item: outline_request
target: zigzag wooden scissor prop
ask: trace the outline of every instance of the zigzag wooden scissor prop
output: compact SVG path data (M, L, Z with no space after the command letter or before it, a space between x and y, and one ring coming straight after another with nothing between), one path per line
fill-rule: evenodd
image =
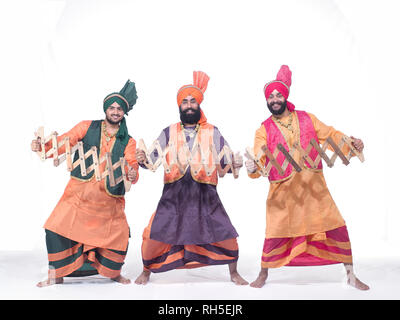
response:
M217 169L219 177L223 177L230 170L231 170L235 179L238 178L240 168L234 168L233 163L233 152L226 144L218 154L214 145L210 145L208 150L203 150L198 142L195 142L191 150L190 151L188 145L184 143L182 148L177 149L176 145L170 142L163 151L158 140L154 141L148 150L142 138L139 141L138 148L145 152L148 161L143 164L154 173L162 163L166 172L169 173L174 165L177 165L181 173L185 172L188 166L191 166L196 174L203 167L208 177ZM224 168L222 168L221 161L224 157L226 164ZM153 161L151 156L156 150L157 153ZM210 166L208 160L211 154L212 160ZM200 156L200 161L194 161L199 154ZM239 153L236 153L235 157L239 157ZM167 155L168 153L169 163L167 161Z
M97 181L99 181L109 176L109 181L111 188L123 181L127 193L130 189L131 183L127 178L127 172L125 167L131 168L123 156L119 161L112 163L111 154L107 152L104 156L98 159L97 148L96 146L91 147L85 154L83 146L83 142L79 141L76 145L72 146L70 144L70 138L66 137L60 142L57 141L58 132L54 132L45 138L44 131L44 127L40 127L35 134L36 138L40 138L41 146L41 151L37 152L41 160L44 161L53 155L53 159L54 166L58 166L64 161L66 161L68 171L71 171L80 166L82 176L86 176L94 170L94 175ZM114 179L114 171L118 169L120 166L122 174L118 179ZM85 160L90 157L92 157L93 163L88 167L86 167ZM57 149L65 145L65 153L60 156ZM51 147L46 153L45 146L49 141L53 142ZM80 157L73 163L73 156L77 150ZM104 162L106 162L105 170L101 173L100 166Z
M267 146L263 145L256 156L251 148L246 148L245 156L256 163L258 172L265 177L269 176L270 171L272 167L275 167L278 171L280 175L284 175L285 170L290 163L297 172L301 172L305 160L312 168L316 169L322 159L327 163L328 167L333 167L333 166L338 156L346 166L351 162L349 161L353 154L357 156L361 162L365 161L363 153L356 150L352 144L352 139L344 135L337 146L331 137L327 138L322 147L313 138L304 150L299 143L295 143L288 152L282 144L278 144L276 148L272 154ZM281 167L276 159L280 151L286 157ZM313 148L319 153L314 161L310 158L309 153ZM301 164L297 163L294 159L293 156L296 151L300 153L301 157ZM344 144L348 145L350 149L349 153L346 156L341 150ZM325 152L329 145L331 146L334 151L330 158ZM262 164L261 159L264 155L269 159L269 163L265 166Z

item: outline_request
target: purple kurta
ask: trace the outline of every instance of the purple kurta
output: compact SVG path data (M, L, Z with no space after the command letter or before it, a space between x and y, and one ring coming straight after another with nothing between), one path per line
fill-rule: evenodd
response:
M216 190L216 186L197 182L193 179L190 172L190 168L188 168L184 176L177 181L165 185L153 221L150 236L151 239L160 241L164 243L179 245L196 244L206 244L236 238L238 235L229 218L223 206ZM214 143L218 153L226 143L216 127L215 127L214 138ZM159 138L162 148L168 143L169 137L169 128L164 129ZM193 143L194 139L188 135L185 135L190 148Z

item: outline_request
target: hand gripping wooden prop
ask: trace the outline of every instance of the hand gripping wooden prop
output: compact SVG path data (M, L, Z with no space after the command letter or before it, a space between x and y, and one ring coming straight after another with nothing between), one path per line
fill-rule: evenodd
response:
M108 176L110 185L112 187L123 181L126 193L130 190L131 184L127 177L126 167L131 168L123 156L119 161L112 164L111 153L107 152L104 156L98 159L97 148L95 145L85 153L83 146L83 142L79 141L76 145L71 146L69 137L65 137L62 141L58 142L57 140L58 132L52 132L49 136L45 137L44 132L44 127L40 127L35 133L36 138L40 138L41 148L37 153L42 161L44 161L52 156L53 160L54 166L59 166L62 162L66 161L68 171L71 171L80 166L82 176L86 176L94 170L95 180L100 181ZM119 178L115 179L114 173L120 166L122 174ZM90 157L92 157L93 163L88 167L86 167L85 160ZM46 153L45 146L49 141L53 142L51 147ZM59 148L65 145L65 153L60 155L58 152ZM74 163L73 160L74 153L78 151L79 157ZM104 162L106 163L105 170L101 173L100 165Z
M235 179L238 179L240 167L234 169L233 160L241 156L238 151L233 157L233 152L226 144L218 154L214 145L209 145L208 149L204 150L201 146L199 142L195 141L191 151L186 142L181 149L177 150L177 146L170 141L163 150L158 140L154 141L150 148L147 148L142 138L139 141L138 148L145 152L147 160L144 164L147 168L154 172L158 169L158 167L162 164L166 173L170 173L172 166L176 164L182 174L186 171L189 165L194 170L195 175L203 167L208 177L217 169L219 177L224 177L227 172L231 170ZM222 169L221 161L224 158L226 166ZM157 153L153 161L151 156L154 152L155 150ZM210 166L208 160L211 155L212 159ZM200 161L195 161L198 155L200 155ZM167 153L169 157L169 165L167 161Z
M333 167L333 166L338 156L346 166L350 163L350 158L355 154L361 162L365 161L363 153L356 150L352 144L353 140L349 137L344 135L337 145L330 136L329 136L321 147L313 138L304 150L297 141L288 152L282 144L278 144L276 148L272 154L267 146L263 145L256 156L251 148L246 148L245 156L256 163L257 167L256 172L260 173L263 177L268 177L272 167L275 167L278 171L280 175L284 175L285 170L290 163L297 172L300 172L307 161L311 168L316 169L322 159L327 163L328 167ZM280 151L286 157L281 167L276 159ZM310 158L309 153L313 148L319 153L314 161ZM348 154L346 155L340 150L345 144L349 146L350 150ZM325 152L330 144L334 152L330 158ZM265 167L260 159L265 155L269 160L269 162ZM296 152L300 152L300 163L296 162L293 157Z

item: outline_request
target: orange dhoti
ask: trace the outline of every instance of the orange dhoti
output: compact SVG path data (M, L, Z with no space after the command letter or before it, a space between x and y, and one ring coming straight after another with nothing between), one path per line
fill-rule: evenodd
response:
M150 234L154 213L149 224L145 229L143 233L142 254L144 269L155 273L159 272L163 272L175 269L187 269L205 266L227 264L238 261L238 246L236 238L229 239L217 242L206 244L177 245L164 243L156 240L150 239Z

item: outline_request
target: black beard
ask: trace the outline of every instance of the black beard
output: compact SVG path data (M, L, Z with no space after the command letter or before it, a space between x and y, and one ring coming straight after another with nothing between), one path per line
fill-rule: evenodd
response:
M201 115L200 111L200 107L196 108L198 109L187 108L183 113L180 107L179 109L180 113L180 119L182 123L190 124L194 124L198 122L200 119ZM191 114L186 113L190 110L194 112Z
M281 105L280 109L276 110L272 109L272 106L269 105L267 101L267 105L270 112L274 115L281 115L285 110L287 106L287 102L286 99L283 103L279 102L274 103L280 105Z
M111 124L114 125L121 124L119 123L123 120L118 121L114 121L110 118L107 116L106 117L107 121Z

